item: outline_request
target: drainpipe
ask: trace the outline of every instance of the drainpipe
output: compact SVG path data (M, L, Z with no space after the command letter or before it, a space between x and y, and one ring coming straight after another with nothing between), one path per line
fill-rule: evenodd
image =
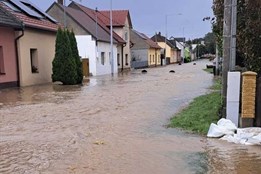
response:
M18 36L15 40L15 49L17 64L17 86L20 87L20 78L19 63L19 59L18 55L19 57L18 52L18 40L22 37L24 36L24 28L22 28L22 34Z

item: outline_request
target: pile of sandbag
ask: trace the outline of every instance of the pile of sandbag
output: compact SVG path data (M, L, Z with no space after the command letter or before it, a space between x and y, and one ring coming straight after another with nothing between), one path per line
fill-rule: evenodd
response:
M207 137L214 138L220 138L220 139L239 144L250 145L261 145L261 128L253 128L255 127L247 128L237 128L235 124L230 120L222 118L217 123L217 124L212 123L210 126L207 136Z

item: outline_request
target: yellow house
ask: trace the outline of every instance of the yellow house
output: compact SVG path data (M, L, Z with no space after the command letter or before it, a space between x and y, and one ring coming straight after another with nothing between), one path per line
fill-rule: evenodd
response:
M154 42L158 42L157 43L160 47L164 49L164 52L162 54L162 59L165 59L166 56L165 64L167 65L170 64L177 63L178 61L178 48L172 43L167 39L166 41L165 38L165 37L161 35L160 31L159 33L155 35L151 38Z
M55 46L56 32L58 28L56 21L44 12L43 12L28 1L26 4L24 1L11 1L8 0L0 2L0 6L8 11L8 13L19 21L21 21L24 27L23 27L22 31L15 31L15 40L18 64L19 79L18 86L26 86L47 83L52 82L51 76L52 72L52 61L54 57L55 53Z
M151 67L160 66L161 64L161 49L162 49L157 43L153 41L148 37L144 34L134 30L131 30L131 40L133 44L133 47L131 48L132 58L132 68L136 68Z

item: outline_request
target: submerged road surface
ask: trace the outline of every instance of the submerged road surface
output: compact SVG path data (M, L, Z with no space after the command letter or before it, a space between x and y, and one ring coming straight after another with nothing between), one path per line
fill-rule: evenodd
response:
M176 65L147 69L148 74L142 74L140 70L135 70L128 74L111 77L112 76L93 77L86 81L83 86L69 86L50 85L38 86L16 89L0 90L0 174L7 174L128 174L150 174L231 173L261 173L261 148L236 145L218 140L208 139L204 137L185 133L175 129L167 129L165 126L173 115L184 107L195 97L208 92L208 88L212 83L213 76L202 70L208 62L199 60L196 65L190 64ZM173 68L177 73L169 73Z

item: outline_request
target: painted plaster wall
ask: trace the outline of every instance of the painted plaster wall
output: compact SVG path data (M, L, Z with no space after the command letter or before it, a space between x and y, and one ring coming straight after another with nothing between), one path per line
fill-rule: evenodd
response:
M100 75L111 74L111 62L109 54L111 52L111 48L110 43L100 42L98 42L98 49L99 47L98 54L99 56L97 61L96 62L96 75ZM114 73L118 73L117 56L117 46L115 43L113 46L113 71ZM101 53L104 52L105 54L105 62L103 66L101 63Z
M91 35L88 33L77 23L68 15L66 15L66 22L67 28L74 31L75 35ZM64 22L64 14L63 10L56 5L55 5L50 9L48 10L50 11L47 11L48 14L58 21L64 26L65 25Z
M76 35L77 47L78 47L79 55L83 58L88 58L89 60L89 69L91 74L95 76L96 74L96 49L95 42L96 41L92 40L92 36L88 35L83 36Z
M90 72L93 76L103 75L107 74L111 74L111 65L109 56L109 52L111 51L110 43L100 42L98 42L98 49L96 49L96 45L94 39L93 41L92 36L87 35L85 36L81 36L77 35L76 37L79 54L82 58L89 58ZM115 44L113 47L114 54L113 52L114 58L114 73L118 73L117 58L117 48ZM105 61L104 65L102 65L101 60L101 53L104 52L105 54Z
M182 43L176 41L177 48L178 47L181 51L181 55L180 55L183 59L185 57L184 54L184 45L183 47Z
M114 29L113 29L115 33L116 33L126 41L126 45L123 49L123 64L124 68L130 68L131 56L132 58L131 54L130 45L130 27L128 21L129 20L126 20L125 25L124 27L114 27ZM126 59L125 57L127 53L128 57L128 61L126 63ZM125 38L125 33L127 33L127 38ZM122 65L122 61L120 64Z
M148 54L149 66L161 65L159 64L161 63L160 56L160 50L158 49L151 48L148 50ZM151 57L151 62L150 59L150 55ZM153 57L154 55L154 59L153 61Z
M165 49L165 45L166 47L166 57L169 57L170 59L171 55L171 49L168 44L167 46L165 43L166 42L157 42L158 44L161 48Z
M18 78L17 77L17 64L15 50L15 33L13 29L11 28L0 27L0 46L2 47L4 64L1 66L4 66L4 72L5 74L0 75L0 84L1 86L1 83L17 82Z
M47 83L53 81L51 80L52 68L52 62L54 58L55 54L55 45L56 33L54 32L49 32L40 30L26 29L24 33L24 36L19 40L18 45L19 58L20 80L20 85L23 86L27 86ZM32 73L31 66L30 49L37 49L38 68L39 72L40 73Z

